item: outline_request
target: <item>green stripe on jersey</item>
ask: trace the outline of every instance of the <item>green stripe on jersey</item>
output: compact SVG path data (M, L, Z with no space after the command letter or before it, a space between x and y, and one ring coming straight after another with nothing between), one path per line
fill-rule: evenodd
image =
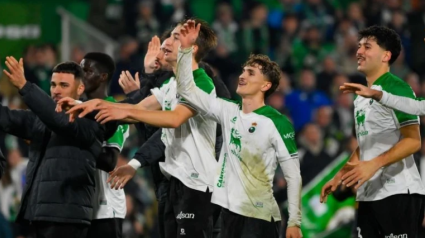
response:
M290 155L296 154L298 152L295 140L295 132L292 124L287 117L283 115L275 109L269 106L264 106L254 111L254 113L264 116L272 120L284 143Z
M213 91L214 87L213 81L212 80L206 73L203 68L199 68L193 71L193 75L196 86L205 92L209 94Z
M388 72L383 75L377 79L374 83L374 85L380 85L384 91L388 92L394 95L406 97L410 98L415 99L415 95L412 89L406 82L394 75ZM418 124L418 118L417 116L404 113L394 109L395 114L400 125L401 126L412 124Z
M170 82L170 78L168 79L166 79L160 87L161 88Z

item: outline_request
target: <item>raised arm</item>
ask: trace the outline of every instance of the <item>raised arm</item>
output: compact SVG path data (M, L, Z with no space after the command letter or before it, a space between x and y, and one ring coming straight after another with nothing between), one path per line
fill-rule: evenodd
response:
M30 140L32 139L32 130L36 116L31 111L25 110L11 110L7 107L0 105L0 130L4 132L18 137L23 139Z

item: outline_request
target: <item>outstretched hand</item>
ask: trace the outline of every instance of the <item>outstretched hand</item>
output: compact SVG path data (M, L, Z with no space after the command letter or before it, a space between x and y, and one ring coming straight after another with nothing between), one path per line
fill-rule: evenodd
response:
M129 93L140 89L140 84L139 75L138 71L135 75L135 80L129 71L122 71L120 75L119 82L119 84L123 90L125 94L128 94Z
M124 187L131 178L133 178L136 173L136 170L131 166L127 164L116 168L112 171L109 174L109 176L106 183L110 183L111 189L115 189L116 190L124 188Z
M19 62L12 56L8 56L10 57L6 57L6 59L5 63L10 72L6 71L8 70L3 70L4 74L6 74L12 84L19 89L20 89L24 87L27 81L25 78L24 73L23 60L24 59L20 58Z
M73 122L76 118L77 116L77 114L80 119L90 113L96 109L96 107L101 106L104 101L99 99L93 99L88 101L87 101L77 105L68 110L66 113L70 115L70 121Z
M159 53L161 49L160 48L161 45L160 40L158 36L154 36L151 40L148 45L148 49L144 59L144 65L145 73L152 73L160 68L160 64L159 66L156 61L157 60L157 56Z
M363 85L354 83L344 83L344 85L340 86L340 90L344 92L342 93L354 93L360 96L367 98L372 98L379 101L382 97L382 92L378 90L372 89Z
M180 35L179 39L181 43L181 47L182 49L186 49L192 47L195 43L199 35L200 29L201 29L201 25L200 23L196 24L195 20L189 20L185 23L184 23L180 31Z

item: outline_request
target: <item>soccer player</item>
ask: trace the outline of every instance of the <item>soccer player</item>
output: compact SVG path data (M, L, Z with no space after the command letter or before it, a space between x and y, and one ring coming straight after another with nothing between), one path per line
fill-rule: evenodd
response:
M356 124L356 134L359 147L354 152L347 163L337 175L322 188L321 201L326 201L326 197L341 183L348 187L354 186L357 190L358 212L358 225L357 229L359 237L367 238L382 237L419 237L419 231L424 215L424 199L425 189L414 161L413 155L421 146L418 117L403 113L384 106L372 99L359 96L354 101L354 112ZM414 98L414 93L407 83L390 73L388 68L397 58L401 50L400 38L395 31L381 26L372 26L359 32L359 47L357 51L358 70L366 76L368 87L373 89L384 90L395 95Z
M222 227L221 236L228 238L240 238L244 237L261 238L270 238L279 237L280 223L281 218L279 208L273 195L272 183L276 168L280 164L288 184L289 217L286 238L297 238L301 237L300 225L301 221L300 200L301 186L301 179L297 149L294 137L295 133L292 125L287 118L271 107L265 105L265 98L275 91L278 86L280 78L280 70L277 64L264 55L251 55L243 67L243 71L239 78L237 92L242 98L242 102L234 102L218 98L214 95L208 94L198 88L192 74L192 54L197 51L195 43L198 39L200 25L190 19L184 26L180 34L181 47L178 58L177 75L177 92L201 113L220 124L223 129L223 135L224 141L219 162L220 166L214 184L212 202L222 207Z
M108 140L103 142L103 150L101 155L97 161L96 182L96 191L94 201L94 217L88 232L87 237L122 238L122 226L126 213L125 195L123 190L115 190L110 188L106 181L109 176L108 172L112 171L115 167L117 163L118 157L129 134L129 125L119 125L115 133ZM85 86L85 94L88 99L100 98L111 102L115 102L114 98L107 95L107 88L115 70L115 64L113 60L110 56L103 53L92 52L85 55L80 64L84 72L83 82Z
M162 172L169 178L170 182L168 211L166 211L165 224L166 237L210 237L212 230L211 224L212 207L210 202L214 175L217 165L214 154L214 150L216 130L216 123L206 119L202 113L198 113L193 107L177 94L176 82L174 76L163 83L162 88L156 88L152 90L153 95L145 99L137 105L117 104L108 103L104 101L90 101L76 106L69 111L70 114L79 110L84 109L79 118L96 108L101 109L95 118L102 123L111 120L120 120L142 122L163 128L162 133L162 140L166 146L165 154L166 158L164 163L160 163ZM196 45L197 50L194 56L193 73L198 87L208 94L215 95L214 85L203 69L198 68L198 63L216 44L216 36L206 23L201 21L201 36ZM176 69L181 23L173 31L164 48L164 58L173 68L174 74ZM136 169L140 167L140 163L136 160L131 160L130 164ZM122 181L112 181L117 182L122 185Z

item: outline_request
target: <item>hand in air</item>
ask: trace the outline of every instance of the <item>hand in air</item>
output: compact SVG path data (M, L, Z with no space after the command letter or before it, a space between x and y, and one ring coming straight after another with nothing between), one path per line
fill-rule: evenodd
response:
M159 69L160 65L157 64L156 59L157 61L157 56L159 53L161 49L160 50L161 43L159 38L157 37L159 36L153 36L151 40L148 45L148 49L144 59L144 65L145 73L153 73L154 71Z
M111 189L116 189L116 190L124 188L124 187L131 178L133 178L136 173L136 170L131 166L127 164L116 168L111 172L109 173L109 177L107 181L107 183L111 183Z
M138 71L135 75L135 80L129 71L122 71L120 75L119 82L119 84L123 90L125 94L128 94L129 93L140 89L140 84L139 75Z
M199 35L201 25L200 23L196 24L194 20L188 20L187 22L183 24L180 31L180 35L179 39L181 43L181 47L182 49L186 49L192 47L195 43Z
M20 89L24 87L27 81L24 74L23 60L24 59L20 58L19 62L12 56L8 57L6 57L6 59L5 63L10 72L6 71L8 70L3 70L4 74L8 77L10 82L16 87Z

